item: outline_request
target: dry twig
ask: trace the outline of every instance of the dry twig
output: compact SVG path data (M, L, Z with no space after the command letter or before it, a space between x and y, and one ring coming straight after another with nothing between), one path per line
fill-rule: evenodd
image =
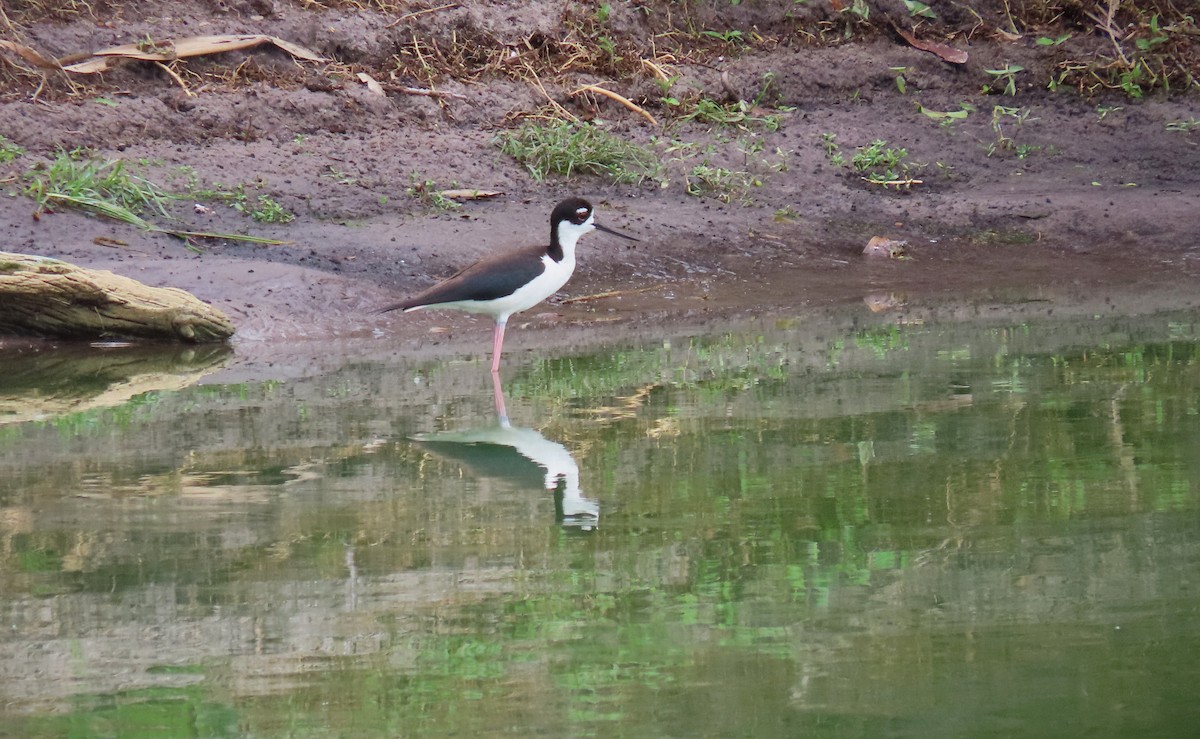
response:
M413 96L424 96L438 98L447 98L459 100L468 100L466 96L460 94L449 92L430 89L388 84L383 86L385 90Z
M458 3L448 3L443 5L435 7L407 13L399 17L394 21L384 27L388 29L392 28L407 20L423 15L441 11L460 7Z
M534 84L555 110L565 117L579 124L579 118L565 109L549 95L538 76L530 64L526 61L523 65L530 75Z
M195 93L190 90L184 81L170 66L159 61L153 62L159 67L179 85L187 97L194 97Z
M640 288L625 290L616 290L587 295L564 299L559 302L564 305L590 302L605 299L648 292L663 288L666 284L658 284Z
M606 97L619 103L628 109L637 113L644 117L651 125L656 126L659 124L654 117L644 109L618 93L611 91L595 85L587 84L569 94L573 97L585 92L590 92Z
M1107 8L1103 18L1088 11L1082 11L1096 23L1098 29L1105 33L1110 39L1117 53L1125 67L1128 68L1132 66L1129 60L1121 46L1120 41L1123 37L1122 33L1118 31L1114 23L1114 17L1118 9L1120 0L1107 0Z

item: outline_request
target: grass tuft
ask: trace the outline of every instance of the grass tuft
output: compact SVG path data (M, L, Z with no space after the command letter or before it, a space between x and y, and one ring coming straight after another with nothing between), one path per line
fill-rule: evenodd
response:
M906 188L924 183L915 177L916 173L925 167L925 164L907 161L908 155L907 149L901 147L891 148L886 140L876 140L867 145L856 147L848 164L865 182L885 187ZM847 165L845 157L841 152L836 135L831 133L823 133L820 138L828 160L835 167L841 168Z
M443 195L436 181L431 179L422 177L419 173L414 171L410 175L410 186L406 189L405 194L418 200L426 205L442 211L455 210L461 207L459 203ZM456 186L456 182L451 184L452 188Z
M173 197L149 181L126 172L123 161L100 159L87 149L76 149L71 151L59 150L49 164L39 164L27 173L26 193L36 201L41 208L50 208L57 202L133 223L128 214L137 219L137 214L151 208L166 217L166 205Z
M241 214L249 216L259 223L284 224L294 221L295 215L274 199L267 195L258 195L255 201L251 202L244 183L228 188L220 183L213 183L211 187L199 188L194 178L188 188L192 196L201 199L222 202ZM253 186L260 188L265 187L265 182L261 179ZM194 177L189 172L189 178Z
M0 164L4 164L9 163L24 155L25 151L23 148L6 137L0 134Z
M146 179L127 173L122 160L102 160L86 148L68 151L59 150L52 161L35 166L23 176L26 182L25 193L37 202L40 209L52 209L56 206L65 206L102 216L148 231L168 234L184 240L190 245L197 238L236 240L264 244L281 244L279 240L235 234L205 232L163 228L144 219L141 214L150 209L169 219L165 205L176 197ZM256 219L268 222L288 222L292 216L264 195L258 201L265 217L259 218L257 210L253 215Z
M517 129L503 133L497 139L501 150L526 166L535 179L541 181L552 174L567 176L586 174L601 176L617 183L636 184L659 175L660 167L658 157L651 150L628 141L590 124L559 121L548 123L528 121Z

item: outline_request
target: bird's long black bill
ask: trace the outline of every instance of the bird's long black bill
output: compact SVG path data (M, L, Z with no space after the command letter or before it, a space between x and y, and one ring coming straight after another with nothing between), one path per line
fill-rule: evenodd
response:
M634 241L639 241L641 240L597 223L592 222L596 229L617 236Z

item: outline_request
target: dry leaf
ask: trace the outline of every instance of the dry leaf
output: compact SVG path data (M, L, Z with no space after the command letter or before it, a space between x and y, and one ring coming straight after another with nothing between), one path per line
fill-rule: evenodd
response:
M16 54L29 63L40 69L47 69L51 70L60 68L58 63L43 56L32 48L13 42L0 40L0 48L9 50Z
M967 52L937 41L929 41L918 39L910 33L899 27L894 27L898 34L914 48L935 54L945 61L956 64L965 64L969 58Z
M362 82L366 85L368 90L373 93L380 96L386 97L386 94L380 83L367 73L363 72L359 72L356 76Z
M68 71L80 74L92 74L99 73L109 70L112 61L108 58L93 58L82 62L69 65L63 68Z
M480 200L495 197L503 194L503 191L493 190L465 189L451 189L444 190L439 193L443 198L458 200Z
M92 58L63 68L69 71L84 74L102 72L108 69L112 58L121 58L148 61L167 62L182 58L220 53L249 48L269 43L298 58L310 61L326 61L323 57L306 48L273 36L259 35L223 35L187 37L175 40L169 39L156 42L152 45L146 43L130 44L106 48L92 53Z

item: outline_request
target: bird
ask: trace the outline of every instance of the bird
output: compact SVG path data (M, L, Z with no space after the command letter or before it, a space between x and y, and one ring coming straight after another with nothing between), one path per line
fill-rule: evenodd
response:
M408 312L420 309L451 309L491 315L495 321L493 340L491 373L498 373L506 324L510 316L539 304L555 293L569 280L576 266L575 248L579 239L595 229L633 241L638 239L595 222L595 209L586 199L571 196L558 203L550 214L550 240L548 246L536 244L483 259L408 299L380 309L379 314L397 310Z

